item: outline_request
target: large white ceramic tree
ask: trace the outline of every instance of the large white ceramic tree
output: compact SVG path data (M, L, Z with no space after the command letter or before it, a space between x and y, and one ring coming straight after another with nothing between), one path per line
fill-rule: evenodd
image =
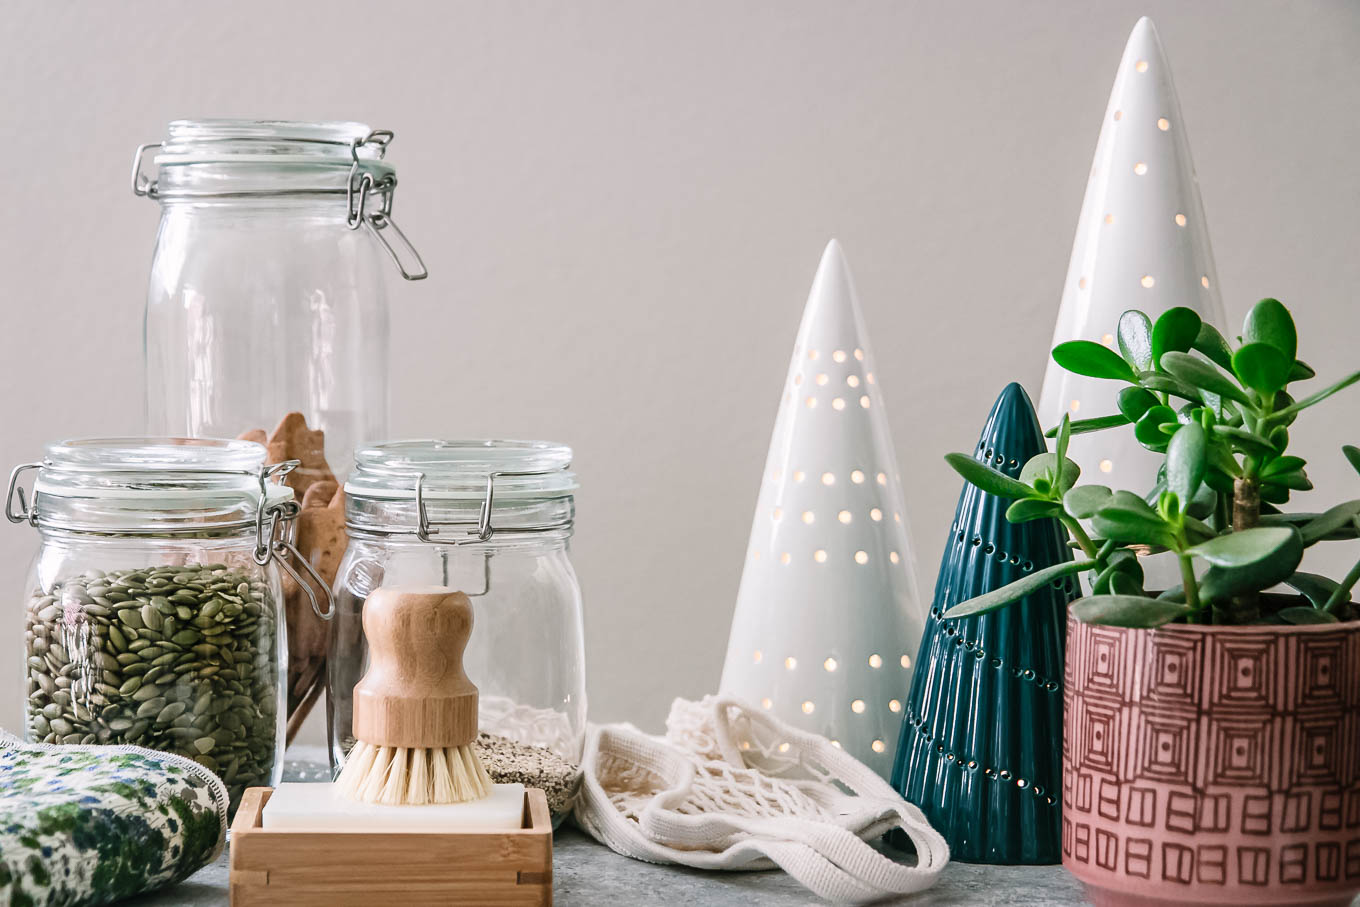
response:
M1117 348L1116 328L1120 315L1128 309L1140 309L1154 319L1170 307L1187 306L1222 331L1225 323L1207 227L1184 121L1163 47L1151 19L1144 17L1134 26L1118 69L1098 141L1078 224L1052 345L1076 339L1093 340ZM1083 481L1142 491L1152 488L1162 457L1141 448L1128 428L1073 436L1068 455L1082 467ZM1083 377L1064 371L1049 358L1038 411L1044 429L1055 427L1066 412L1075 420L1115 414L1119 382Z
M839 244L833 239L822 257L799 329L764 471L720 689L768 709L792 724L826 736L886 777L891 769L922 622L898 470L869 345L847 262Z

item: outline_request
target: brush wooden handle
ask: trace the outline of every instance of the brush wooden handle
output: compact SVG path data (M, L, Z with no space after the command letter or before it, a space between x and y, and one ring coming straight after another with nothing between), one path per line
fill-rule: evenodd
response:
M421 587L380 587L363 604L362 621L370 652L370 666L353 691L353 732L357 739L377 746L429 748L459 746L471 743L477 737L478 691L463 671L462 658L472 628L473 614L469 598L463 593L443 588Z

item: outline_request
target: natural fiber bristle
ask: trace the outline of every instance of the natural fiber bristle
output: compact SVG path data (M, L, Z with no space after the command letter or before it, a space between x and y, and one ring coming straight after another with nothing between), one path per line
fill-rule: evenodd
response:
M442 748L379 747L359 741L353 748L337 780L340 792L350 799L386 805L414 805L464 802L484 798L491 793L492 782L471 744Z

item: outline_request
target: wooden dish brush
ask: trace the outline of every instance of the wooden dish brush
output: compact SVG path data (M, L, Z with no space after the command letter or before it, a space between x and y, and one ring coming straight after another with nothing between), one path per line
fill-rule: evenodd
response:
M353 731L357 740L336 782L342 795L364 802L397 805L450 803L481 799L491 792L492 782L473 747L478 731L478 691L463 671L462 659L474 619L467 595L441 587L382 587L373 592L363 604L362 621L370 652L369 667L353 691Z

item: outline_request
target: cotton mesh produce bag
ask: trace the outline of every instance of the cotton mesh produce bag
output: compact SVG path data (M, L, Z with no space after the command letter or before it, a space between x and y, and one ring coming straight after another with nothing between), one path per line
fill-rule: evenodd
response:
M584 830L620 854L648 862L683 865L706 870L783 869L818 896L840 903L865 903L889 896L916 893L931 887L950 857L947 845L916 806L905 801L876 773L821 737L792 727L731 697L708 697L698 702L675 699L664 738L649 735L628 724L591 727L587 742L582 791L574 816ZM916 847L916 865L896 861L869 843L892 829L901 829Z

